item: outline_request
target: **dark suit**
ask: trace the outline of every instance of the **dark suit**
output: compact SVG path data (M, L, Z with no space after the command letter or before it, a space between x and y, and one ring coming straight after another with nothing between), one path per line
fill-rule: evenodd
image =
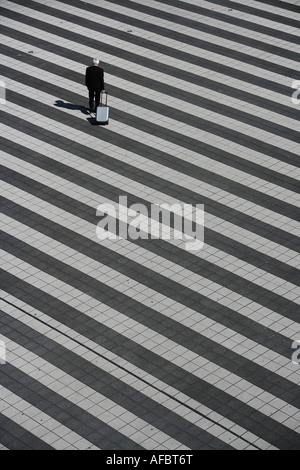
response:
M89 103L90 109L94 109L94 99L95 101L95 108L99 106L100 100L100 94L103 89L104 91L104 73L103 69L98 66L93 66L86 67L85 83L89 91Z

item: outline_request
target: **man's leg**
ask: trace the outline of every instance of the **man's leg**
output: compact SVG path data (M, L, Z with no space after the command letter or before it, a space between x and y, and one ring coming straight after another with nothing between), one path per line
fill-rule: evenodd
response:
M95 111L94 110L94 94L95 94L94 90L89 89L89 107L91 112Z
M100 91L95 91L95 108L97 108L99 106L100 102Z

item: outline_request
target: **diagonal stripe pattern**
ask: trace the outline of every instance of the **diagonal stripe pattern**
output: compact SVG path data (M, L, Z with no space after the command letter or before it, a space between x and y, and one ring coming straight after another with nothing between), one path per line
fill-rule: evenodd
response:
M300 342L299 310L300 296L299 282L300 184L299 154L300 66L299 42L300 8L298 1L247 1L88 0L84 2L68 0L3 0L0 7L1 37L0 53L1 183L0 351L5 350L5 357L0 357L0 450L183 450L300 450L300 360L296 345ZM151 237L149 222L156 220L149 209L167 203L169 217L174 205L204 205L204 245L200 250L187 251L183 238ZM87 109L88 95L84 83L85 68L98 56L104 69L110 109L109 126L99 126ZM129 221L122 210L107 218L109 227L116 223L128 237L99 239L96 229L100 219L97 209L100 204L116 207L124 196L135 219L141 206L147 210L146 224L129 237ZM175 213L164 224L165 233L171 233L177 221Z

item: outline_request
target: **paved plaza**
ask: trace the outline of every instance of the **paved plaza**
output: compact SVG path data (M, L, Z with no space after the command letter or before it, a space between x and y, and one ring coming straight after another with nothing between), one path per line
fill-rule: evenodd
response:
M150 450L185 454L198 450L300 450L300 311L299 307L300 165L300 0L210 0L0 0L1 227L0 306L0 450ZM104 69L110 114L109 125L98 125L89 110L84 71L96 56Z

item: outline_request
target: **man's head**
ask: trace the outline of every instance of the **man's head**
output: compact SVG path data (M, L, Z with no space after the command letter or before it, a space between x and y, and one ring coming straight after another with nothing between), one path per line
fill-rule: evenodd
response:
M98 66L99 64L99 59L95 58L93 60L93 64L94 66Z

